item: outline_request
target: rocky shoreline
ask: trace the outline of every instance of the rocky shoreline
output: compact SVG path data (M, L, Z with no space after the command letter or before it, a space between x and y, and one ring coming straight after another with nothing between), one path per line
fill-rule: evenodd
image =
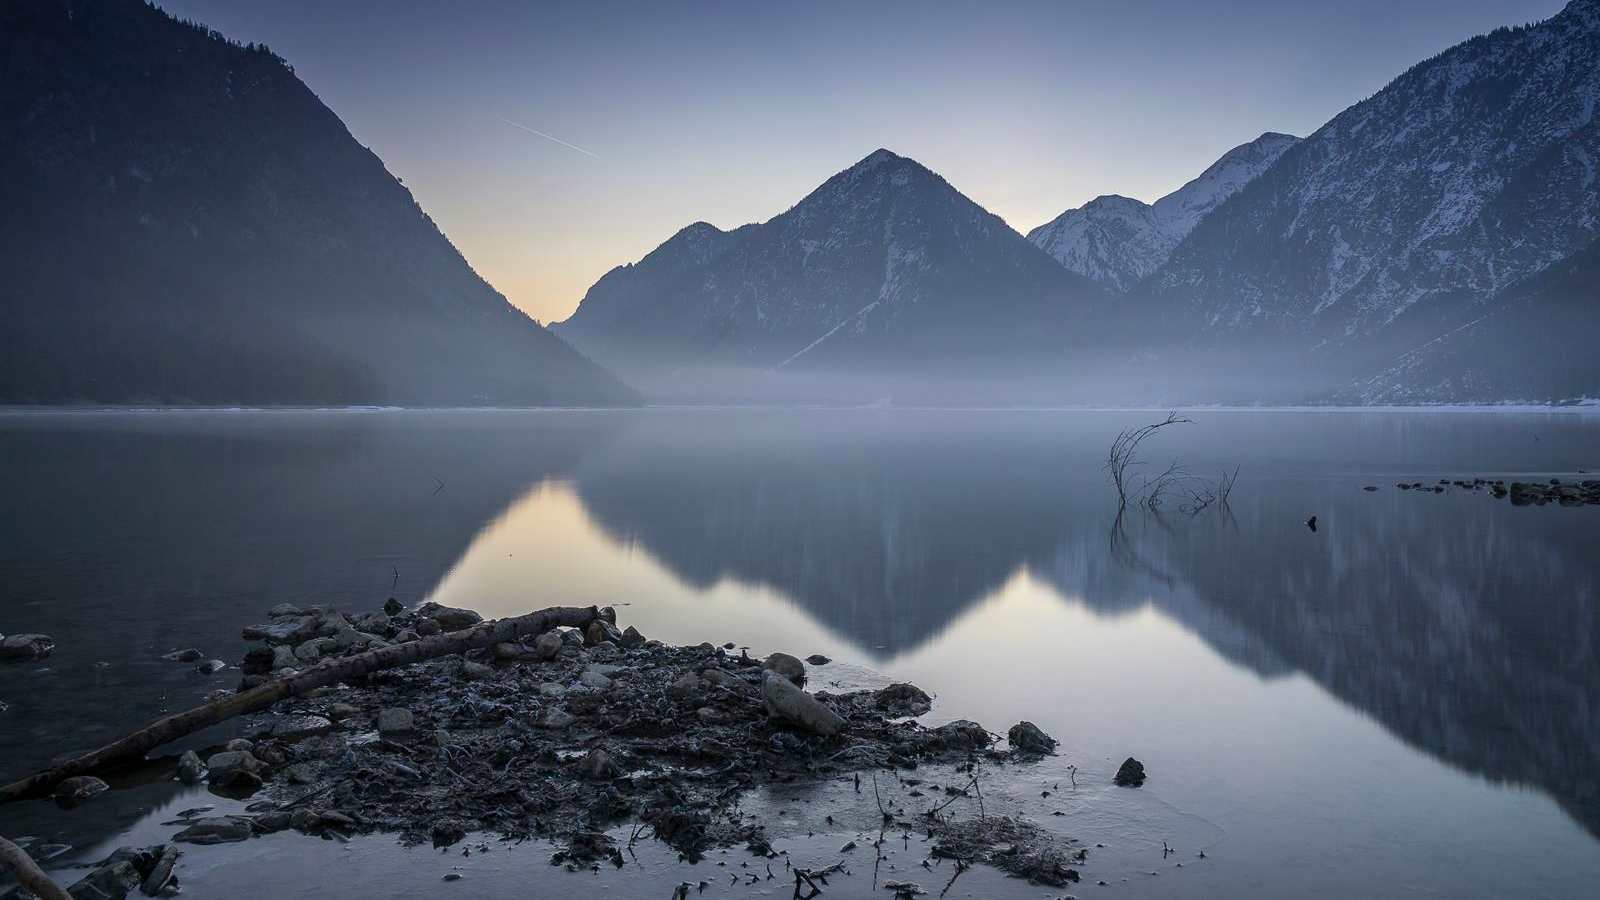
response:
M395 834L403 843L474 851L468 836L552 842L552 863L573 871L624 864L635 841L658 840L690 862L713 850L738 847L790 869L766 824L742 810L739 798L756 788L844 780L877 804L879 835L926 834L930 860L953 859L957 868L983 862L1035 883L1059 887L1076 881L1087 850L1029 822L1019 809L983 809L979 772L1028 763L1054 751L1055 741L1028 722L1016 723L1006 739L969 720L928 727L913 720L931 709L930 696L910 683L844 693L804 690L827 659L776 653L759 660L724 645L670 646L618 626L609 607L583 630L562 627L527 639L387 669L279 702L248 721L246 736L205 753L186 752L176 761L173 777L249 803L236 815L179 817L170 845L120 851L79 883L96 885L88 897L123 896L142 885L151 896L178 890L170 861L180 844L215 845L287 830L338 840L362 834ZM351 615L332 610L279 606L265 624L244 629L244 638L259 642L244 655L241 689L374 648L476 625L477 613L429 604L413 612L392 603L382 612ZM84 803L105 787L97 778L64 781L56 794L62 803ZM796 869L791 873L801 897L827 872ZM981 814L958 816L950 802L976 793ZM196 651L174 656L186 662L205 657Z

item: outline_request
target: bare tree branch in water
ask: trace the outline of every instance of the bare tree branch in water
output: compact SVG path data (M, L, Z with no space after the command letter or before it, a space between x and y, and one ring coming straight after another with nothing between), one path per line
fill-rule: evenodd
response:
M1135 472L1145 464L1138 454L1141 443L1161 429L1174 424L1192 424L1193 420L1174 411L1161 421L1121 431L1111 445L1104 468L1108 471L1119 496L1119 521L1131 502L1149 512L1158 514L1166 508L1175 508L1187 515L1194 516L1214 506L1225 510L1239 472L1238 467L1214 480L1195 475L1176 460L1158 474L1134 483Z

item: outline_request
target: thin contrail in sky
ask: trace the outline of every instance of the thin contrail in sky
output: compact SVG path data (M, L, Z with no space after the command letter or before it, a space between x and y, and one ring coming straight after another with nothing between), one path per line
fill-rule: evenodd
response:
M497 117L503 123L522 130L594 158L600 159L599 155L589 150L524 125L509 120L502 117Z

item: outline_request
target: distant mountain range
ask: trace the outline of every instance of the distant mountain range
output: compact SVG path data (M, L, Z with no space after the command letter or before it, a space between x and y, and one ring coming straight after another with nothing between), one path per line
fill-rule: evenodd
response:
M1103 304L1103 291L1088 280L1070 274L1004 223L917 162L881 148L827 181L786 212L769 221L724 232L702 222L687 227L636 264L615 268L595 283L572 318L556 326L558 333L624 375L655 383L661 372L700 371L715 379L736 369L804 374L849 372L859 375L921 374L929 363L968 374L990 369L996 359L1053 359L1068 351L1071 326Z
M0 8L0 252L0 403L101 403L519 405L632 403L637 395L512 306L476 274L373 152L361 146L283 61L264 47L241 46L135 0L7 0Z
M390 173L273 53L176 20L137 0L14 0L0 7L0 156L0 403L549 405L634 403L640 396L591 358L659 399L887 399L902 402L1390 402L1541 401L1600 396L1600 367L1587 339L1600 304L1595 246L1600 233L1600 0L1575 0L1550 20L1474 38L1419 64L1302 140L1271 132L1231 150L1188 184L1152 204L1107 194L1022 236L920 163L883 149L866 156L769 221L724 231L703 222L688 226L637 263L608 271L567 321L545 330L481 279Z
M1600 124L1600 0L1575 0L1549 21L1474 38L1420 64L1302 140L1270 132L1227 153L1195 180L1153 204L1108 194L1031 231L1031 254L1013 231L917 163L885 151L873 153L770 222L723 232L703 223L687 228L636 265L618 267L597 282L559 332L593 356L661 392L674 374L712 364L739 368L743 379L898 373L900 382L875 381L863 394L903 398L905 387L966 384L980 373L999 377L993 397L1084 402L1394 402L1541 401L1600 395L1600 366L1586 336L1600 305L1593 254L1600 227Z
M1204 217L1274 163L1298 139L1290 135L1268 132L1255 140L1232 149L1193 180L1152 204L1117 195L1103 195L1078 208L1066 211L1052 221L1029 232L1027 238L1060 262L1064 267L1121 293L1132 289L1168 260L1173 250Z

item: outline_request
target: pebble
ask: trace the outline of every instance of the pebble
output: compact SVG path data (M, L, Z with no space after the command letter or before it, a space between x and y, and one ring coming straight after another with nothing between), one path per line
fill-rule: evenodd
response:
M380 734L385 735L395 735L409 733L415 730L415 723L413 714L409 709L392 707L380 710L377 720L377 727Z

